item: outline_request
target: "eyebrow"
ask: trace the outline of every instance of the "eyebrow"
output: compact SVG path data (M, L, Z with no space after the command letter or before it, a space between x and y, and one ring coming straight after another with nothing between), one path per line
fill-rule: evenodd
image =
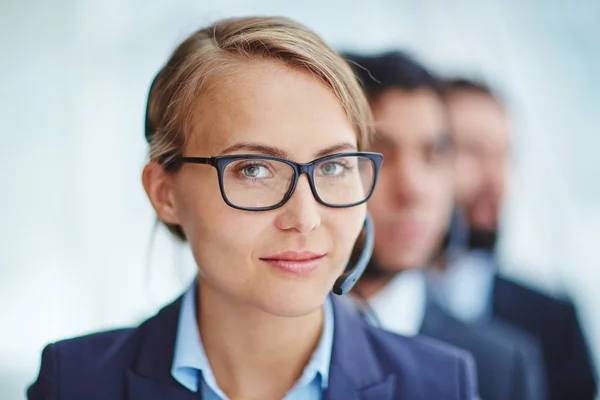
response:
M243 150L266 155L287 159L292 159L291 154L285 150L279 148L258 143L246 142L239 142L227 147L219 152L218 155L222 155ZM328 155L344 151L357 151L356 145L349 143L340 143L321 150L315 154L315 158L319 158Z
M388 147L392 147L392 148L401 146L401 144L388 135L380 131L376 131L374 135L373 143L381 146ZM454 141L452 135L445 131L441 131L437 138L431 138L430 142L438 146L445 147L454 147Z
M341 152L348 151L357 151L357 149L356 145L349 143L339 143L339 144L331 146L322 150L315 154L316 159L317 158Z
M372 143L375 144L382 146L389 147L393 147L397 145L395 141L388 135L380 131L375 131L373 135Z
M289 158L289 153L282 149L273 146L263 145L258 143L242 142L238 142L224 149L217 154L220 155L224 155L228 153L236 152L242 150L258 153L281 158Z

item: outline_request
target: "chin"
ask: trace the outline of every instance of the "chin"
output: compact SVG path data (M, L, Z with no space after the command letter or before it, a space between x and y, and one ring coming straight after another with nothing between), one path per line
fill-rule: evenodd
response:
M328 290L314 290L317 288L304 288L297 284L292 288L287 285L283 285L275 290L265 291L256 294L261 297L256 302L258 307L267 313L282 317L301 317L312 313L321 308L324 303L329 292Z
M294 318L306 316L320 309L324 303L325 297L320 301L313 299L309 302L304 302L300 300L293 300L288 298L277 303L261 304L261 309L265 312L278 317Z
M401 260L397 262L396 267L393 272L403 272L411 270L417 269L421 266L415 262L411 260Z
M375 249L377 263L386 270L392 273L396 273L424 266L424 262L427 258L424 251L418 246L397 246L382 247Z

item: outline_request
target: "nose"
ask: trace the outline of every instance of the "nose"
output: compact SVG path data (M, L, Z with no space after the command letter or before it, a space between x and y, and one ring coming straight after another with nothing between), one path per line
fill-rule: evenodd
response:
M413 159L409 154L403 157L396 157L392 166L393 170L391 176L395 197L398 202L404 204L411 204L416 202L419 198L422 192L422 188L424 183L425 177L423 173L423 168L418 161Z
M299 179L295 189L291 197L284 206L281 207L281 211L276 220L276 224L278 228L287 231L294 230L301 233L307 233L318 227L321 223L321 216L319 212L320 205L315 198L311 189L310 184L306 175L302 175Z

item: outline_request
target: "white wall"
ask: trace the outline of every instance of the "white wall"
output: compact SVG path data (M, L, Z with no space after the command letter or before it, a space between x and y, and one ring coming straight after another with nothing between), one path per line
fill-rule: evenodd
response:
M185 260L179 270L174 266L171 245L164 234L159 235L150 267L145 259L154 218L140 184L140 174L146 152L142 128L146 92L151 79L174 46L191 31L220 17L250 14L277 14L291 16L309 25L338 48L363 50L402 46L443 72L468 71L488 77L508 94L515 114L515 177L506 217L507 236L502 248L507 273L551 291L569 290L576 300L596 354L600 355L600 299L595 294L600 278L596 243L600 237L600 160L599 156L600 64L600 3L594 0L567 3L559 0L502 1L482 0L308 1L303 2L214 0L167 2L96 0L61 1L3 0L0 4L0 204L0 399L23 399L23 387L34 378L44 343L93 330L135 323L181 291L191 269ZM146 280L149 267L153 275Z

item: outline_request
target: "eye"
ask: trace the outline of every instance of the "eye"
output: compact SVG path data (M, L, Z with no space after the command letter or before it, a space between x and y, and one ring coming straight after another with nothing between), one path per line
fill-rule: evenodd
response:
M426 159L430 162L439 162L445 160L449 158L453 151L453 144L449 136L445 135L440 138L440 139L426 147L425 154Z
M330 161L332 162L327 162L321 165L318 170L319 175L328 176L336 176L340 175L345 171L346 167L342 163L334 161Z
M244 177L255 179L265 178L270 176L268 168L262 165L258 164L248 164L243 166L240 170Z

